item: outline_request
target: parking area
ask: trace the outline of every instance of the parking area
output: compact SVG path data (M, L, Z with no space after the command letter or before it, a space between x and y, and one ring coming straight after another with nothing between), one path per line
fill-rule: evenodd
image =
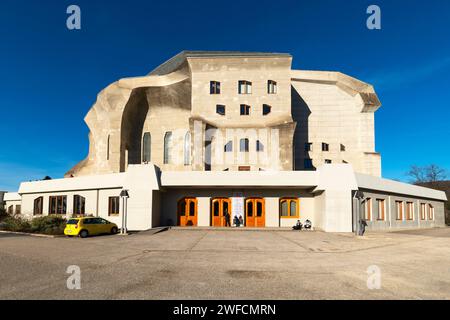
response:
M300 232L275 230L257 231L234 231L202 229L175 229L158 233L140 233L128 236L104 236L85 239L73 238L46 238L0 234L0 299L7 299L450 299L450 228L440 229L385 233L371 233L359 239L350 234L337 234L318 232ZM69 290L66 285L69 275L65 272L71 265L79 266L81 273L81 290ZM368 289L379 283L373 280L379 279L380 289Z

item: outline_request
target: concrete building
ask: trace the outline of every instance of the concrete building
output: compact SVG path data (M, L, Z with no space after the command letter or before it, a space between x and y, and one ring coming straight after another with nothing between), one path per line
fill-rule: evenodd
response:
M121 190L128 189L130 196L127 206L129 229L139 230L168 225L193 226L225 226L227 213L234 217L242 217L245 227L281 227L294 225L297 220L310 219L316 229L335 232L352 232L359 218L365 216L371 229L444 226L444 192L381 179L381 156L375 150L374 113L381 105L372 86L338 72L306 71L291 70L292 57L288 54L262 53L183 51L143 77L121 79L102 90L85 119L90 129L89 140L90 145L88 157L68 171L64 179L22 183L19 192L22 198L22 213L26 216L53 214L71 215L90 214L103 217L121 224L123 203L119 196ZM356 191L363 191L364 197L360 201L354 197Z
M8 192L3 194L3 201L0 203L3 203L3 207L6 212L11 215L20 215L21 213L21 197L18 193L12 192Z

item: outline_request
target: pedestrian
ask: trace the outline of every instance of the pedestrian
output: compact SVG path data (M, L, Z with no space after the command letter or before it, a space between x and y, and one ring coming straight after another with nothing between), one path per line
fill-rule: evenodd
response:
M239 218L239 224L243 226L244 224L242 215L240 215Z
M361 219L359 222L360 226L359 235L362 236L364 235L366 226L367 226L367 223L365 219Z
M234 218L234 223L236 227L239 227L240 225L240 221L238 217L236 215Z
M229 214L227 209L225 209L225 225L226 227L230 227L231 226L230 219L230 214Z

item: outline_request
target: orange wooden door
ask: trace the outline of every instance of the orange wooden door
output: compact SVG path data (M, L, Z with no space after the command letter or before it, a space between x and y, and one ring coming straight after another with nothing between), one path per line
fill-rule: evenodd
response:
M178 203L178 226L197 226L197 199L195 198L182 198Z
M245 222L247 227L265 227L265 206L264 199L256 198L250 198L246 200L245 213L246 211L246 222Z
M230 225L231 223L231 200L228 198L217 198L212 200L211 226L220 227L225 227L226 225L226 213L228 213L230 221Z

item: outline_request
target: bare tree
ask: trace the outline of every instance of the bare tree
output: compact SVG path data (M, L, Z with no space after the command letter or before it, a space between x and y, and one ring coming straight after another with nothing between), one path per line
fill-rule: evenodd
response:
M430 182L434 182L446 179L447 175L446 170L434 164L422 167L416 165L412 165L406 175L412 178L412 183L417 184Z

